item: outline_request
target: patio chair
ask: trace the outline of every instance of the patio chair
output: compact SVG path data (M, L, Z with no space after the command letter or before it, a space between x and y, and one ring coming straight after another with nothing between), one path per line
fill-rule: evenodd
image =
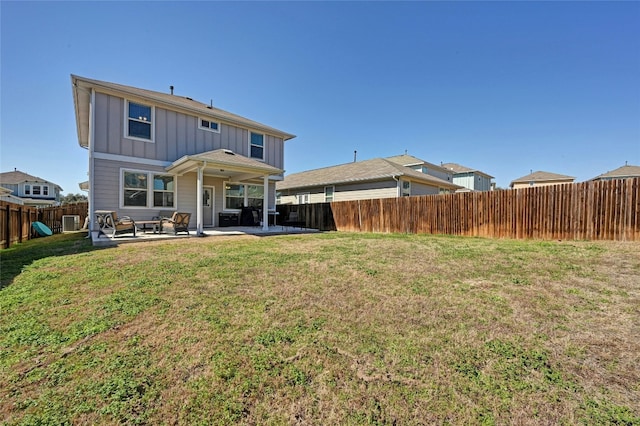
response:
M298 212L296 211L291 211L283 222L282 225L284 227L298 227L302 229L305 225L304 221L299 220Z
M134 237L136 234L136 226L134 220L128 216L118 217L116 211L96 211L96 221L99 227L100 232L115 239L116 234L132 232Z
M179 212L174 212L171 218L163 218L161 226L163 230L172 230L176 236L178 232L186 232L189 236L189 229L188 229L191 213Z

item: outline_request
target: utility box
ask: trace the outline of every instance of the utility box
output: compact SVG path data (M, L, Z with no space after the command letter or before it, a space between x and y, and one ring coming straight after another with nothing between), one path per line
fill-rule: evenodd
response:
M80 230L80 215L62 215L62 232L72 232Z

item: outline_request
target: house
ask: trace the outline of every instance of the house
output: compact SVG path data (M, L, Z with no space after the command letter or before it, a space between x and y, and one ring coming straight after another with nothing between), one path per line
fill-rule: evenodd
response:
M278 195L278 204L300 204L337 201L398 197L402 196L435 194L453 192L461 187L443 179L417 171L386 158L375 158L291 174L286 176L283 180L276 183L276 188Z
M60 201L60 196L62 189L59 185L41 178L39 178L15 169L11 172L0 173L0 186L8 191L3 191L1 199L26 206L45 207L58 205Z
M625 165L611 171L602 174L590 180L593 181L621 179L633 178L640 177L640 166L631 165L625 164Z
M440 165L444 168L453 172L453 183L460 185L471 191L488 191L493 189L493 184L492 180L494 177L479 170L470 168L456 163L447 163Z
M511 189L516 189L540 186L546 186L564 184L572 184L576 177L573 177L549 172L541 171L536 171L514 180L510 184Z
M296 136L184 96L174 95L172 85L169 94L71 75L71 81L79 146L88 150L88 186L90 229L95 230L96 211L104 210L115 211L118 216L128 216L136 220L148 220L171 211L191 213L190 228L196 228L196 235L202 235L204 227L219 226L221 213L239 215L244 206L260 210L263 226L268 227L268 209L275 209L275 182L283 178L284 142Z

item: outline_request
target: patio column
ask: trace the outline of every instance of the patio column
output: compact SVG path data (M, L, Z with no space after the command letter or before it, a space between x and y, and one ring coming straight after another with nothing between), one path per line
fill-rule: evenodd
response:
M203 236L203 166L199 166L197 169L197 204L196 221L197 225L196 234L198 236Z
M268 185L269 181L269 176L265 174L264 178L263 203L263 225L262 230L267 231L268 229L268 211L269 193L269 189Z

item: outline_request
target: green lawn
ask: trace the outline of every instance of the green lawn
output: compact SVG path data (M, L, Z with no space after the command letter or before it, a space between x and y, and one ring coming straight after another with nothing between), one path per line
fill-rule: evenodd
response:
M556 424L640 424L640 243L498 240L434 236L328 233L264 237L213 237L125 244L110 248L93 248L82 234L60 235L31 241L0 251L0 417L7 425L84 424Z

